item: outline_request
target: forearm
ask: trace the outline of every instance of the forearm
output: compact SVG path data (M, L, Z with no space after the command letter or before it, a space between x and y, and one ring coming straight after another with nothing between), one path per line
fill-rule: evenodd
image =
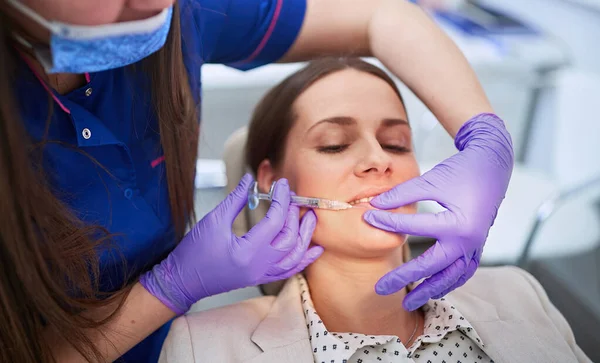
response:
M474 72L462 53L453 42L430 18L423 10L406 0L307 0L307 10L303 26L298 38L290 50L281 61L285 62L307 60L318 56L333 55L375 56L419 97L435 115L448 132L454 137L463 123L476 114L493 111Z
M85 332L88 338L94 342L106 362L112 362L118 358L161 326L174 317L175 313L169 309L147 291L141 284L137 283L127 297L125 302L115 318L98 330L89 330ZM46 333L46 337L57 362L87 362L71 344L59 338L57 334L49 329Z
M492 112L492 108L474 72L460 50L420 8L408 2L393 0L384 0L372 16L368 31L371 53L403 81L430 109L449 133L454 137L462 125L474 115L485 112Z

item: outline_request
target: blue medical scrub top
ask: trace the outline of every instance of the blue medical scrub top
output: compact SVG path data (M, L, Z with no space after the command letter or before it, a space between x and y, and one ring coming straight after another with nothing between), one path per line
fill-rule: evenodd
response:
M86 75L88 80L86 85L65 95L60 95L48 89L28 66L24 65L20 68L15 87L22 117L33 141L42 140L47 122L49 103L53 103L54 110L52 114L44 160L47 177L61 199L74 210L84 222L103 226L116 235L115 240L127 262L127 272L136 276L150 268L173 249L177 241L171 219L164 164L157 121L152 111L149 81L139 74L135 77L128 69L118 69ZM200 71L202 63L222 63L244 70L274 62L283 56L293 43L301 27L305 12L305 0L179 0L181 17L183 53L192 89L198 103L201 89ZM156 362L163 342L169 329L170 322L158 330L122 357L124 362ZM112 291L122 286L124 273L119 254L103 253L100 259L102 275L101 286L104 291Z

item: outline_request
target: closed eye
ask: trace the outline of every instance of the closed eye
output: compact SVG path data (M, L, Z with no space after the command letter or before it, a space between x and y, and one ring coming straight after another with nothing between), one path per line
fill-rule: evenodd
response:
M406 153L411 152L411 149L403 146L393 145L387 145L383 144L385 145L381 145L384 149L394 153Z
M342 144L338 145L330 145L319 147L317 150L318 152L325 153L333 154L342 152L348 148L349 144Z

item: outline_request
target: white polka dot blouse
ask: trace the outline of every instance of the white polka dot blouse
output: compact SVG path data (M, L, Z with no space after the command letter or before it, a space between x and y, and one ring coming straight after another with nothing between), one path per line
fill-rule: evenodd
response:
M302 304L305 316L315 363L475 363L494 363L485 353L485 345L472 326L447 299L431 300L422 308L425 316L423 334L415 339L410 347L405 347L402 341L396 336L372 336L351 332L329 332L314 308L305 278L301 275L297 275L300 284Z

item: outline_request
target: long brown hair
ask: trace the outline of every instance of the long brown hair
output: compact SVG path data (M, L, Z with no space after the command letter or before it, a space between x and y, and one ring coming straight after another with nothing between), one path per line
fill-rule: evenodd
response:
M293 105L297 98L316 81L330 74L347 69L353 69L373 75L385 81L395 92L404 105L402 97L394 81L381 69L358 58L352 57L328 57L310 62L306 67L291 75L268 92L259 103L255 109L250 123L246 147L246 162L253 172L256 173L260 164L266 158L276 168L284 157L285 146L288 135L294 123L295 117Z
M20 118L12 88L18 58L12 43L10 18L0 9L0 214L0 362L46 362L55 360L41 334L49 329L70 343L89 361L101 361L101 353L83 332L88 329L99 329L117 313L133 281L116 293L109 294L98 291L99 272L98 249L109 247L110 235L103 227L85 225L56 196L46 181L44 168L34 152L44 149L32 144ZM177 234L180 238L193 218L193 178L198 138L198 114L190 88L182 56L179 8L175 5L171 29L165 46L143 62L141 69L149 74L153 87L153 101L160 128L161 144L164 154L170 204ZM95 314L84 314L101 307L110 307L108 313L100 317Z

